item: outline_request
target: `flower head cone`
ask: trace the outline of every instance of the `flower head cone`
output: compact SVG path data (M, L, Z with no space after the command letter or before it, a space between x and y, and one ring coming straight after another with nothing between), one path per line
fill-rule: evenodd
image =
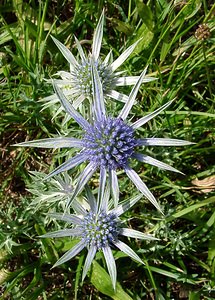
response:
M145 147L156 146L174 146L189 145L193 143L179 139L160 138L146 138L140 139L135 137L135 131L150 120L156 116L171 104L171 101L149 114L130 124L126 120L133 105L139 88L145 75L146 69L141 75L132 90L118 117L113 117L107 114L104 102L103 91L98 72L92 64L93 95L92 122L87 121L81 114L77 112L67 99L58 86L54 85L55 90L66 112L79 124L83 131L82 137L80 139L69 137L64 137L54 138L25 142L17 145L22 146L28 146L48 148L76 148L79 152L73 157L68 160L48 175L47 178L73 168L84 162L89 162L77 179L77 183L73 195L68 203L68 206L81 191L96 171L100 170L100 179L106 180L108 174L112 196L117 207L119 196L119 188L117 174L117 170L123 169L127 175L142 194L161 212L161 208L153 195L139 176L130 166L129 161L133 159L170 171L179 172L178 170L166 164L147 155L137 152L135 148L143 146Z
M124 61L128 58L135 48L138 42L138 41L129 47L113 62L111 51L103 61L100 57L100 52L103 35L104 11L103 11L99 20L93 36L92 51L88 56L86 56L79 41L76 37L75 39L79 55L77 59L74 56L60 41L53 37L52 38L56 45L70 65L70 72L60 71L56 74L62 78L56 81L56 82L72 105L76 108L86 99L92 99L92 89L91 64L93 63L99 75L100 81L102 82L103 90L105 97L109 97L123 102L127 102L128 98L125 94L120 93L116 90L118 86L133 85L137 82L139 76L121 76L122 72L115 71L124 63ZM44 108L51 106L59 101L57 95L55 94L41 100L46 104L44 104ZM148 82L156 79L152 77L145 77L142 82ZM61 111L60 107L56 114L56 115Z
M140 239L157 240L153 236L128 228L124 228L122 223L119 218L122 214L135 204L143 195L138 195L123 202L113 209L108 209L108 205L110 193L109 188L105 188L103 180L99 189L97 202L89 188L86 185L87 201L86 205L82 205L77 201L75 199L72 205L76 214L60 214L56 213L49 215L52 217L66 222L73 225L71 228L65 229L45 234L42 238L75 237L81 239L75 246L68 251L55 263L54 267L64 263L78 254L82 249L87 248L88 252L83 269L82 279L83 281L97 252L102 250L111 279L114 290L116 286L116 280L117 274L115 260L111 249L114 247L122 251L136 261L140 263L143 263L140 257L126 244L119 239L120 235Z

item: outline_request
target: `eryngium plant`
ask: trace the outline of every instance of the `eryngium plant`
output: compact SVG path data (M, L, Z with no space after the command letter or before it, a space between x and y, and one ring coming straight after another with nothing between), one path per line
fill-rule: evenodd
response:
M82 279L83 281L89 269L97 251L103 251L104 256L114 289L116 286L116 278L117 274L115 261L112 252L111 248L117 248L136 261L140 263L143 263L140 257L126 244L119 239L120 235L138 239L157 240L153 236L145 234L139 231L124 227L125 226L119 218L122 214L134 205L143 195L139 195L124 201L119 205L112 209L108 208L111 201L109 201L110 193L109 187L105 188L105 182L104 177L99 188L97 201L89 188L86 185L87 198L87 202L82 205L75 199L72 204L75 214L65 214L55 213L49 215L52 217L66 222L72 227L45 234L40 237L47 238L72 237L79 238L80 240L74 247L69 250L57 261L53 267L59 266L77 255L82 249L87 248L88 252L83 269Z
M137 152L136 149L142 146L174 146L189 145L193 143L183 140L164 138L144 138L140 139L135 137L135 131L157 115L170 105L172 101L168 102L160 108L149 114L143 117L131 124L126 120L133 105L139 88L145 76L146 70L142 73L130 94L127 101L117 117L112 116L107 114L105 106L102 85L96 68L92 65L93 98L92 111L92 122L88 121L79 113L74 108L56 84L54 84L54 88L66 112L79 124L83 131L80 139L69 137L63 137L44 139L34 141L30 141L18 144L20 146L27 146L47 148L78 148L78 153L72 158L71 158L57 168L46 177L49 178L60 173L71 169L86 161L89 163L78 177L76 186L73 195L68 203L68 206L84 187L84 186L98 169L100 170L100 181L106 179L108 172L112 196L117 207L119 196L119 188L117 176L117 170L123 169L140 192L161 212L161 208L155 198L136 172L130 166L129 161L133 159L159 167L159 168L176 172L181 172L166 164L147 155Z
M94 33L92 47L92 53L86 56L81 45L77 38L75 38L76 43L79 55L79 57L75 58L68 48L55 38L53 36L52 38L58 48L69 63L70 65L70 72L60 71L55 75L59 75L62 79L56 80L56 82L66 96L70 101L75 109L86 99L92 100L92 89L91 64L93 63L96 69L102 83L104 96L124 102L128 101L128 96L116 91L117 87L120 86L134 85L138 81L138 76L122 76L122 72L115 72L124 62L128 58L135 48L138 42L138 41L129 47L114 61L113 60L111 50L104 60L99 57L103 35L104 11L103 11L100 18ZM45 103L44 108L51 106L59 101L57 95L55 94L43 99ZM152 77L144 77L143 82L149 82L156 79ZM56 115L61 111L61 107L57 112Z
M59 207L64 210L66 209L66 205L70 198L73 192L75 183L72 179L67 173L68 172L61 173L53 177L48 181L44 180L47 174L40 172L34 171L30 172L31 180L27 185L27 189L32 195L32 201L29 208L34 211L45 208L50 209L50 207L55 207L56 210Z

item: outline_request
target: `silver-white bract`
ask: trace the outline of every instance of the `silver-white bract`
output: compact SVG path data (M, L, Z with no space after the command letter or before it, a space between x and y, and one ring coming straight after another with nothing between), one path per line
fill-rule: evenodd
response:
M69 200L74 189L75 182L72 179L67 172L61 173L53 177L48 181L44 180L47 174L40 172L34 171L30 172L31 181L27 185L27 189L32 195L32 201L28 207L35 212L43 207L47 207L48 210L51 207L59 207L64 210L66 209L66 205Z
M49 215L53 218L64 221L73 225L69 228L60 230L46 234L40 237L47 238L71 237L80 238L80 240L74 247L69 250L57 261L53 267L59 266L77 255L83 248L87 248L88 252L83 269L82 280L85 278L97 251L103 251L104 256L111 279L113 287L115 290L117 273L115 260L111 250L114 246L139 263L143 263L140 257L125 243L119 240L120 235L133 238L149 240L157 240L155 237L130 228L124 228L124 222L122 223L119 218L122 214L133 206L142 196L141 194L133 197L120 203L118 206L112 209L109 208L110 202L110 192L109 187L105 188L103 179L100 185L97 198L96 200L90 189L86 185L86 201L81 204L75 199L72 204L75 214L66 214L54 213Z
M54 86L56 93L60 100L62 105L67 113L77 122L82 129L83 135L80 139L69 137L61 137L30 141L18 144L16 146L25 146L47 148L77 148L78 152L75 156L69 159L57 168L46 177L49 178L60 173L71 169L86 161L90 162L77 178L77 183L74 189L73 195L68 203L68 207L75 198L83 189L85 185L99 168L100 172L100 182L109 179L112 196L117 207L119 196L119 187L117 175L117 169L123 169L127 175L142 194L161 212L161 208L157 201L135 170L130 167L129 160L134 159L155 166L161 169L182 173L170 166L145 154L140 153L135 151L135 147L148 146L180 146L193 144L191 142L177 139L161 138L147 138L137 139L133 136L126 137L127 129L135 131L156 116L170 105L172 101L165 104L151 113L141 118L128 126L126 120L133 105L140 86L145 76L146 68L143 72L134 86L128 98L128 100L124 105L117 118L110 119L106 111L104 100L102 85L96 68L92 65L93 96L92 111L93 124L89 123L71 104L56 84ZM89 132L93 133L91 141L84 139ZM102 130L101 134L98 130L98 123ZM108 129L109 123L116 128L109 128ZM108 124L107 128L103 128L106 123ZM108 164L103 164L105 159ZM123 154L127 156L123 160ZM125 128L125 132L121 131ZM111 164L114 160L115 164ZM96 151L93 156L93 151Z
M118 86L124 86L133 85L138 81L138 76L122 76L123 72L116 72L116 71L130 55L134 50L138 42L138 41L129 47L114 61L111 50L103 61L100 57L100 53L103 35L104 10L101 15L94 33L92 47L92 53L86 55L80 43L76 37L75 39L79 55L79 57L75 58L68 48L55 38L53 36L52 38L56 45L70 65L70 72L64 71L60 71L55 75L59 75L62 78L55 81L62 90L65 95L75 108L78 108L83 101L87 98L92 100L92 90L91 67L92 60L101 80L105 97L107 97L124 102L128 101L128 96L122 93L120 93L116 90ZM57 95L55 94L40 100L44 102L44 109L59 102ZM142 83L150 82L157 79L149 76L143 79ZM55 116L61 112L62 106L56 111Z

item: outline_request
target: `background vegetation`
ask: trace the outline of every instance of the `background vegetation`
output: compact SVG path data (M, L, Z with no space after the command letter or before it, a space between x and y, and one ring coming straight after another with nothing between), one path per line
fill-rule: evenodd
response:
M0 299L137 299L215 299L215 214L214 209L215 197L213 193L215 184L214 165L214 113L215 95L214 86L215 46L214 42L215 14L215 6L213 1L199 0L176 1L104 0L97 1L89 0L58 1L52 0L33 1L15 0L2 0L0 6L1 17L0 40L0 82L1 86L0 115L0 170L1 199L0 206ZM106 16L102 53L106 55L111 47L115 58L128 46L140 37L143 38L131 58L125 65L127 74L137 75L148 65L148 74L158 77L157 81L142 86L138 100L138 105L132 110L133 118L142 116L170 100L175 98L174 104L164 113L152 120L143 130L143 134L149 136L181 138L196 142L193 147L155 147L148 150L156 157L184 172L185 176L162 171L148 165L138 164L135 167L161 204L165 213L164 218L146 201L142 200L131 210L124 215L129 225L138 230L154 234L161 241L149 242L129 241L145 263L144 267L124 256L119 251L115 251L119 282L116 295L112 290L102 257L98 255L91 272L83 284L79 282L85 253L57 268L51 269L52 265L65 250L71 247L73 241L65 238L60 241L47 239L39 240L38 235L58 228L59 224L50 222L45 215L50 208L38 199L38 190L47 195L52 193L55 186L54 182L41 184L36 173L29 175L29 171L42 171L47 173L63 160L67 152L24 148L13 148L13 144L27 140L51 136L58 133L65 134L78 130L77 125L71 121L62 126L63 115L53 119L54 107L42 110L42 98L53 93L52 88L45 80L51 77L59 70L68 70L68 65L50 38L50 33L75 52L74 35L80 40L84 48L89 51L91 46L93 31L103 8ZM136 188L121 173L121 197L125 198L133 194ZM110 107L115 111L121 105L111 102ZM93 179L92 188L96 188L98 183ZM36 207L31 205L32 201L39 203ZM199 27L200 23L207 26ZM55 209L60 211L60 205ZM33 196L27 188L32 190Z

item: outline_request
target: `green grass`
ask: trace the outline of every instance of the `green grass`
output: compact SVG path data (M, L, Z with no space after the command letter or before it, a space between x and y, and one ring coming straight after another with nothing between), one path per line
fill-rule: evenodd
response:
M1 158L0 165L1 172L0 179L1 192L0 213L0 299L144 299L215 299L215 197L213 190L215 185L214 144L215 92L214 88L215 68L215 38L214 34L215 24L214 16L215 6L212 1L198 0L181 1L151 0L142 2L138 0L102 1L83 0L65 1L15 1L4 0L0 6L1 17L0 40L0 72L1 90L0 113ZM129 241L132 247L144 261L144 266L138 265L118 251L114 251L117 265L118 277L117 293L113 292L102 256L98 252L97 259L84 283L80 282L84 253L60 267L54 269L50 268L62 254L74 244L74 240L66 239L57 240L46 239L40 240L38 236L48 231L57 229L60 224L51 222L45 215L50 208L46 204L38 206L36 214L31 204L37 195L31 195L27 190L30 186L36 190L38 186L29 175L29 171L41 171L47 173L63 160L68 151L53 152L42 149L16 148L11 145L19 142L51 136L59 132L68 134L79 129L73 120L62 126L63 116L53 119L53 111L49 109L42 110L42 104L39 100L52 93L52 87L43 79L48 79L59 70L68 70L68 66L50 38L51 33L71 49L74 45L74 34L82 42L84 47L89 51L94 28L104 6L106 21L102 49L102 53L107 54L111 46L115 57L140 37L143 37L134 54L125 65L128 74L138 75L148 65L148 74L158 77L157 81L144 85L138 95L138 105L133 108L131 117L138 118L174 98L174 103L165 112L154 119L141 131L148 136L170 137L194 141L195 145L188 147L149 148L148 153L184 172L185 176L162 171L148 165L136 164L135 168L159 201L165 213L164 218L146 201L142 200L124 216L133 228L155 234L161 240L154 242ZM135 191L133 184L121 173L120 177L121 183L120 187L122 199L131 196ZM199 24L207 23L211 33L207 40L201 42L194 37ZM49 191L51 187L48 182L46 186L39 186L42 191ZM109 106L115 111L122 105L113 103ZM95 189L98 184L96 176L90 186ZM193 179L208 180L205 184L197 182ZM61 211L60 203L55 209Z

